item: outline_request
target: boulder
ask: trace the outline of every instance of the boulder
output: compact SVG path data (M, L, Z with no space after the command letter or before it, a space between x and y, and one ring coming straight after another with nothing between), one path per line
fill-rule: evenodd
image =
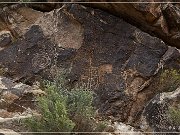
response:
M106 129L105 127L105 132L110 132L108 133L102 133L102 135L104 134L107 135L144 135L143 132L138 131L138 130L131 126L120 122L119 123L117 122L113 123L112 125L108 125Z
M18 80L22 78L26 78L31 77L47 67L52 65L56 56L56 52L55 44L50 41L50 39L46 38L43 33L40 27L36 25L35 25L31 27L31 28L24 36L24 38L22 39L17 40L17 42L12 43L12 45L6 49L2 50L0 53L1 60L0 61L1 65L5 65L5 67L9 69L9 73L13 76L14 80Z
M152 131L150 132L162 132L163 135L163 132L174 132L176 133L180 132L180 116L178 115L176 115L180 113L180 88L177 88L175 91L171 92L166 92L158 94L151 100L149 102L146 106L143 112L142 119L142 124L141 126L143 130L147 130L148 129ZM175 108L176 112L174 110Z
M0 93L1 97L0 102L0 109L5 109L9 111L9 112L13 112L18 111L22 112L28 108L33 108L35 104L34 105L35 100L35 96L44 95L45 93L41 90L38 88L34 86L29 86L22 83L17 83L13 82L13 80L3 77L0 77ZM2 114L4 113L2 112L1 112Z
M11 131L13 131L18 132L20 135L20 132L27 132L29 131L27 126L24 123L25 120L32 117L32 116L41 117L39 116L41 115L36 112L30 109L27 109L25 112L21 113L14 112L10 115L7 117L0 117L0 133L9 134L13 134L15 133ZM6 129L8 130L3 130Z

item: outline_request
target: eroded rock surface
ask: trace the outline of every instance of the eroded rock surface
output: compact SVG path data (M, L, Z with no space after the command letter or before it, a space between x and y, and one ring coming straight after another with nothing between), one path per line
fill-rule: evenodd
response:
M144 128L149 127L151 127L151 131L158 132L179 132L180 130L180 126L178 122L178 117L173 120L171 115L174 115L170 113L170 109L175 108L179 110L180 108L180 88L177 88L175 91L171 92L165 92L157 95L148 103L143 112L143 116L142 119L144 124L143 126Z
M8 31L1 31L0 36L0 49L4 48L5 47L12 42L12 36L10 32Z
M133 1L138 3L113 3L113 2L132 2L131 0L127 1L123 0L115 0L111 1L112 3L106 3L106 2L110 2L107 0L99 0L99 2L103 2L105 3L84 3L82 4L87 5L105 10L115 15L122 17L127 21L132 24L136 26L150 34L155 35L163 40L170 45L175 47L180 48L180 19L180 7L179 3L175 3L179 1L173 0L166 0L168 1L160 0L146 0L148 1L140 0L133 0ZM96 0L86 0L86 2L96 2ZM154 2L168 2L166 3L152 3ZM83 1L79 0L74 0L84 2L84 0ZM143 2L150 2L148 3L141 3Z
M13 80L3 77L0 77L0 109L4 109L10 112L22 112L28 108L28 107L33 108L34 108L35 96L44 95L45 93L37 87L33 86L29 86L22 83L17 83L13 82ZM1 113L3 113L2 111Z
M42 15L42 13L34 10L30 8L26 7L22 4L8 4L10 5L0 7L0 31L9 31L16 40L19 37L24 35L27 30L28 27L34 23L37 19L38 18ZM3 5L2 3L1 5Z
M95 104L98 110L101 115L114 121L133 123L137 115L141 115L144 105L157 93L149 91L144 91L151 83L152 78L164 67L169 68L169 67L179 69L179 64L180 52L175 48L169 47L161 40L141 31L137 28L127 23L121 19L103 11L74 4L69 4L60 9L56 9L48 13L43 13L43 16L39 17L35 23L28 28L23 36L12 43L7 47L0 51L0 64L7 68L7 71L12 78L16 81L34 82L37 78L52 79L56 75L56 71L62 69L68 69L70 73L68 74L67 79L72 86L78 83L79 85L84 84L88 88L95 91L96 95L95 100ZM145 99L147 95L149 98Z

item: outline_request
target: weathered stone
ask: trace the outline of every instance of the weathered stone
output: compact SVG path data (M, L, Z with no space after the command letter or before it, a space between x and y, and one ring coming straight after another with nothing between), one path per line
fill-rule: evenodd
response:
M36 96L45 95L45 93L41 90L38 88L34 86L34 87L29 86L22 83L16 83L11 80L4 77L0 77L0 97L1 95L0 102L0 109L7 109L9 111L23 111L27 108L29 107L32 108L34 107L34 97Z
M3 135L13 135L11 134L16 135L20 135L20 134L12 130L8 129L0 129L0 134Z
M145 104L149 101L139 100L137 99L140 92L151 83L152 76L156 75L161 68L166 65L167 61L172 62L172 57L179 58L179 52L175 51L177 55L173 56L169 52L165 59L164 55L168 52L168 46L161 40L145 33L125 22L121 19L100 10L85 7L80 5L70 4L61 9L57 9L48 13L44 13L42 17L37 20L35 24L30 27L25 35L16 41L10 46L1 51L0 52L0 64L8 68L8 70L12 77L18 80L25 78L36 78L36 76L40 76L46 78L54 76L56 69L64 68L71 70L67 78L72 86L77 83L80 85L85 84L87 88L95 91L96 95L95 104L101 114L112 119L114 121L123 121L131 123L134 119L129 116L134 116L138 110L143 108L132 108L141 101ZM179 67L177 63L177 68Z
M20 78L27 77L31 77L40 71L54 63L54 57L56 57L56 48L55 48L53 43L47 38L45 38L40 27L36 25L35 25L31 27L31 28L24 36L25 38L13 43L9 48L5 49L0 52L1 65L6 65L8 68L11 74L14 76L15 80L22 79Z
M12 42L12 36L10 32L8 31L1 31L0 34L0 49L6 46Z
M12 130L19 133L20 132L27 132L29 131L27 126L24 124L24 120L28 118L32 118L30 117L35 116L39 118L40 116L41 115L36 112L30 109L28 109L22 113L16 112L10 113L12 114L7 117L0 117L0 130L1 132L0 133L4 132L6 133L13 134L15 133L10 131ZM8 132L5 131L2 131L4 129L10 129L6 131Z
M133 0L137 3L127 3L133 1L129 0L128 1L122 0L112 0L110 4L108 0L99 0L99 2L105 2L103 3L92 3L97 1L95 0L86 0L86 2L93 2L91 3L82 3L86 6L89 6L105 10L117 16L123 17L126 21L138 27L142 30L152 35L155 35L160 38L165 42L172 46L179 48L180 48L180 20L179 22L180 16L180 3L174 3L178 1L174 0L165 0L167 1L162 0L158 0L160 2L158 3L157 4L157 0L147 0L148 1L140 0ZM79 1L84 2L84 0L68 0L71 1ZM114 2L127 2L125 3L112 3ZM161 2L168 2L166 3L159 3ZM142 2L147 2L145 3ZM175 2L173 3L170 2Z
M27 28L31 25L41 16L42 16L42 13L34 10L30 8L26 7L22 4L9 4L8 6L4 6L1 8L0 9L0 31L4 30L6 31L10 31L13 37L16 38L17 38L24 35L27 30Z
M53 3L54 2L62 2L63 0L62 1L58 0L44 0L43 3L28 3L25 5L35 10L45 12L49 12L55 9L56 8L60 8L62 5L62 3ZM31 0L31 2L36 2L39 0ZM50 3L48 3L48 2L52 2ZM47 2L46 4L45 2L46 2Z
M107 135L144 135L143 132L141 132L137 130L133 127L129 125L123 124L125 123L122 123L118 122L120 123L116 122L111 125L106 126L110 128L106 129L105 128L105 132L111 132L109 133L102 133L102 135L104 134ZM112 130L107 130L110 129Z
M144 128L144 130L150 127L152 132L179 132L179 127L178 123L173 122L173 120L171 119L169 110L173 107L177 108L179 111L180 103L180 88L177 88L175 91L171 92L167 92L161 93L157 95L148 103L143 112L142 121L143 121L142 128ZM178 121L178 118L177 119Z

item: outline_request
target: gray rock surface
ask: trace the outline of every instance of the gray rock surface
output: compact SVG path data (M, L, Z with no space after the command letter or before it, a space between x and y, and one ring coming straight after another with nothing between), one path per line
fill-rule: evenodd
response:
M25 84L21 83L17 83L13 82L13 80L3 77L0 76L0 109L5 109L9 111L9 112L13 112L17 111L18 112L22 112L26 110L28 108L34 108L34 106L35 96L44 95L45 93L36 86L29 86Z
M173 115L172 117L170 111L172 108L176 108L179 112L180 108L180 88L178 88L174 91L172 92L167 92L161 93L157 95L148 103L143 112L142 118L143 124L142 123L143 128L145 128L150 127L152 132L180 132L180 126L178 120L179 122L179 117L176 118ZM175 119L172 119L173 116ZM178 121L175 121L176 120Z

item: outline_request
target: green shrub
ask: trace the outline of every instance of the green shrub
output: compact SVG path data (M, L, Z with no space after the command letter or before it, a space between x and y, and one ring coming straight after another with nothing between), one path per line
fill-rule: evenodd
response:
M43 97L38 98L39 101L37 107L41 116L40 118L35 117L35 116L31 118L26 120L25 124L29 127L30 127L31 131L38 132L91 132L98 131L98 132L102 131L105 127L105 123L101 122L97 122L95 119L95 110L92 105L93 99L93 92L85 88L81 87L77 87L73 89L69 89L65 85L65 77L62 73L60 77L55 79L55 82L51 82L47 81L44 83L45 87L45 91L48 95Z
M106 127L107 127L108 123L107 121L99 121L94 131L97 132L103 132Z
M178 126L180 125L180 109L178 108L172 107L169 109L169 113L170 119L171 120L173 125Z
M40 97L39 99L38 108L41 115L41 118L37 118L37 116L34 116L34 117L27 120L26 123L31 129L32 131L37 132L71 132L73 129L75 125L73 121L69 119L68 114L66 102L67 99L61 94L59 94L55 86L56 85L48 85L48 86L45 90L47 94L47 96L45 97Z
M160 78L158 84L158 88L160 92L170 92L175 90L179 87L177 86L180 86L180 71L179 71L172 69L170 70L166 70L162 71L161 76L160 74Z
M68 97L68 108L70 116L71 119L75 122L75 126L74 131L77 132L82 132L89 131L87 132L93 131L93 125L94 121L90 118L93 118L94 116L94 111L95 113L93 106L92 108L92 104L93 96L91 91L84 91L84 90L80 88L81 89L73 89L70 93Z

